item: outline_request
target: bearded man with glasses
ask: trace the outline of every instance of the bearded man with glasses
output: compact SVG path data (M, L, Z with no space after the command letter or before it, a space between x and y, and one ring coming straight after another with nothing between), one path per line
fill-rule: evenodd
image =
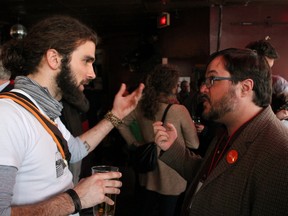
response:
M178 144L177 133L174 126L168 123L163 126L161 122L154 122L155 142L161 149L160 159L174 169L190 183L183 204L181 216L251 215L287 215L288 209L287 195L288 191L287 183L288 179L288 132L286 127L277 119L270 106L272 90L271 81L271 71L266 59L251 50L230 48L212 54L206 69L205 80L200 89L202 95L204 108L203 113L204 118L223 124L222 131L217 134L209 146L204 158L197 156Z

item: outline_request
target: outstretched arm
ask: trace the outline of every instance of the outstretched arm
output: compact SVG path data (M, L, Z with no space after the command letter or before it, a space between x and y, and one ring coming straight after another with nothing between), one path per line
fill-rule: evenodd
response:
M130 94L126 96L123 96L126 89L126 85L122 84L120 89L116 95L114 100L113 107L111 111L112 112L114 120L115 118L120 121L126 116L133 110L134 110L138 103L142 95L142 92L144 88L144 84L140 84L138 88ZM99 122L99 123L89 130L80 136L80 139L84 142L88 143L90 147L89 151L87 152L90 152L95 149L95 148L103 139L113 128L114 126L111 121L105 118L104 119Z
M185 144L180 145L178 138L177 131L173 124L167 123L164 127L160 121L153 123L153 127L155 136L154 142L160 147L163 152L160 154L159 159L165 163L180 174L184 178L188 181L191 181L199 167L201 162L201 157L195 154L186 147Z

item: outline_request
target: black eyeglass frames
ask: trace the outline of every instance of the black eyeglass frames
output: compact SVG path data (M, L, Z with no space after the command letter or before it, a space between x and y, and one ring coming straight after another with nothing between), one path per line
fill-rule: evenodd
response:
M223 77L213 76L209 76L211 77L206 77L204 82L202 83L205 84L207 88L211 88L213 85L215 80L216 81L228 80L232 80L232 78L230 77Z

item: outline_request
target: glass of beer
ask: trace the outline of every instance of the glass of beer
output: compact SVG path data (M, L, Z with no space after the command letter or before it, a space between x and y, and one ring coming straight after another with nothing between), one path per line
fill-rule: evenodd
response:
M115 215L116 201L116 194L106 194L106 196L107 196L114 201L114 205L108 205L108 204L104 202L94 206L93 209L93 216L113 216ZM91 168L92 172L92 174L97 173L104 173L113 171L119 171L119 168L114 166L102 165L98 165L100 166L94 166Z

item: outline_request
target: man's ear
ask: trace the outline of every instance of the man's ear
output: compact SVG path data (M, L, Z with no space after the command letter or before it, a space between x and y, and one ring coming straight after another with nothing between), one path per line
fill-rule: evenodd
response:
M254 85L254 81L251 79L247 79L242 81L241 82L241 89L242 95L246 95L246 94L251 92L253 89Z
M48 65L53 69L56 70L60 68L61 64L61 57L59 53L54 49L49 49L46 53L46 57Z

